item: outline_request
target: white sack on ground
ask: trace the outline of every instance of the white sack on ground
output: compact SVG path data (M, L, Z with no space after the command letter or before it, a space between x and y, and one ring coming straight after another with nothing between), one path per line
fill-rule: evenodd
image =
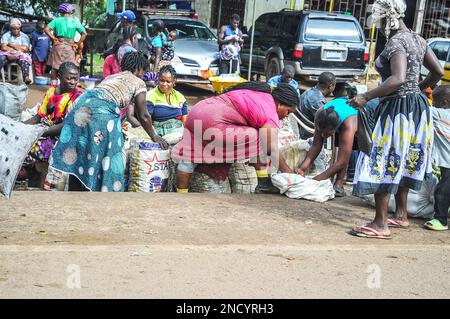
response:
M305 157L310 147L309 143L305 140L298 140L280 148L280 152L284 158L288 166L291 170L295 171L299 168Z
M433 175L431 177L424 180L421 189L418 191L410 190L408 195L407 206L408 216L414 218L432 218L434 214L434 192L439 179ZM394 195L391 195L389 202L389 212L394 213L396 209L395 200ZM364 198L375 208L375 201L373 195L368 195Z
M280 173L278 174L273 174L271 177L273 185L280 189L280 193L285 195L290 198L299 199L305 199L318 202L324 202L334 198L335 194L332 183L329 179L321 181L310 179L297 174Z
M38 125L28 125L15 121L8 117L0 114L0 193L1 193L8 198L10 198L17 176L25 158L34 144L42 135L46 128Z

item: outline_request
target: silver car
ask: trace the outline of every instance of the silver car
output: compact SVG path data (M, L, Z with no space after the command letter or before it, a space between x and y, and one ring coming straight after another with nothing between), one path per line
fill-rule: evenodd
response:
M450 38L431 38L427 40L427 42L428 46L432 49L439 61L440 65L444 68L444 65L449 58L450 60ZM423 78L427 76L429 72L426 68L422 66L421 69L421 75Z
M218 54L219 50L216 36L207 26L200 22L191 18L179 17L169 17L145 16L145 27L143 31L147 43L151 43L153 21L158 20L162 20L169 31L177 31L177 38L174 42L174 48L175 55L172 61L172 65L175 69L177 73L177 81L187 83L209 83L208 76L209 70L214 75L218 75L219 58Z

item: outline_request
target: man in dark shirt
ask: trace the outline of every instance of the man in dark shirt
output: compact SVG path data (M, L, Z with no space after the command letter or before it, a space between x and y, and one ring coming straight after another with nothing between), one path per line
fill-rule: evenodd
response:
M326 96L330 95L334 91L336 84L336 80L334 74L330 72L324 72L320 74L317 85L309 89L300 95L300 105L299 110L306 119L312 123L314 123L314 119L316 111L327 103ZM302 139L306 139L313 136L313 135L300 128L300 136Z

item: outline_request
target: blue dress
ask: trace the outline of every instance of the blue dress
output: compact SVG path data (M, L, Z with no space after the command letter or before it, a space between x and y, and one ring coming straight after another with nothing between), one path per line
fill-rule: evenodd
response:
M115 192L124 191L124 181L125 155L123 151L124 140L120 116L121 110L134 100L135 96L146 91L145 83L129 72L124 72L107 77L97 88L87 91L77 99L64 121L64 125L58 142L49 161L50 166L57 170L77 177L86 188L91 191Z

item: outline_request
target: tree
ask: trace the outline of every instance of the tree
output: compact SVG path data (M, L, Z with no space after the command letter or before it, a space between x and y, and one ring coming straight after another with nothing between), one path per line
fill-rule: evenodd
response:
M64 1L60 0L1 0L2 6L11 10L23 13L27 13L39 16L51 17L57 15L58 11L58 7L61 3L66 2L75 4L79 6L83 5L83 24L93 26L96 18L106 11L106 0L68 0Z

